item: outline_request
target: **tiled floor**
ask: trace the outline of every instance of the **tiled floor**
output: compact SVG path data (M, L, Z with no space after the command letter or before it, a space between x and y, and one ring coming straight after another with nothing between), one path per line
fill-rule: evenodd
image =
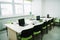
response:
M43 40L60 40L60 27L56 26L55 26L53 30L52 28L52 30L47 33L49 34L45 34L43 38ZM0 40L8 40L7 33L6 31L2 31L1 33L0 31Z
M0 31L0 40L8 40L7 34L6 30L4 31Z
M43 40L60 40L60 27L56 26L55 28L48 32L48 34L45 34L43 38Z

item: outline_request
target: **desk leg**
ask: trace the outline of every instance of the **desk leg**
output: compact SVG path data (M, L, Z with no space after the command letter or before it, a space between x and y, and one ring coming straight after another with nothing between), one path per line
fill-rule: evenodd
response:
M7 28L8 32L8 34L9 40L17 40L16 32L12 30L9 28Z

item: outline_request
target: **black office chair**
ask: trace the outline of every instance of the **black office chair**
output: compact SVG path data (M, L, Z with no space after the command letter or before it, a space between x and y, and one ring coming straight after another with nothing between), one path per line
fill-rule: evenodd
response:
M48 32L47 28L46 24L47 26L47 22L43 22L45 23L38 25L38 27L41 32L40 35L41 33L41 40L43 39L44 34Z
M41 24L40 23L39 28L41 32L41 40L43 39L43 24Z
M19 34L18 40L33 40L32 36L33 34L33 32L32 27L31 29L23 30L20 35ZM20 37L20 38L19 39L19 37Z
M48 33L47 21L43 23L42 26L42 33L43 35L47 33Z
M44 23L46 27L46 33L48 33L48 25L47 21L45 22Z
M41 40L41 30L39 29L39 25L35 25L37 26L34 26L33 30L33 34L34 40Z
M55 18L51 19L51 25L53 29L54 27L54 19Z
M50 20L46 23L48 24L47 27L48 25L48 30L51 30L52 29L51 24L51 20Z

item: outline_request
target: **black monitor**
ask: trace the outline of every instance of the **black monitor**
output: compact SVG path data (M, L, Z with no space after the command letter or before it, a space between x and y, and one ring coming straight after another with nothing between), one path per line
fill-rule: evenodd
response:
M25 24L25 20L23 19L18 19L18 22L19 26L24 26Z
M49 14L47 14L47 18L49 18Z
M36 16L36 20L40 20L40 16Z

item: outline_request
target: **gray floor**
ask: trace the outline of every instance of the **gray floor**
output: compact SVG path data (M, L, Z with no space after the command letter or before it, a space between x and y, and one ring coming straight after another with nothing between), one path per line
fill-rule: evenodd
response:
M43 38L43 40L60 40L60 27L56 26L55 26L53 30L52 28L52 30L47 33L49 34L45 34ZM2 31L1 33L0 31L0 40L8 40L7 33L6 31Z
M0 40L8 40L7 34L6 30L4 31L0 31Z
M53 30L52 28L52 30L47 33L49 34L45 34L43 38L43 40L60 40L60 27L56 26L56 28L55 26Z

